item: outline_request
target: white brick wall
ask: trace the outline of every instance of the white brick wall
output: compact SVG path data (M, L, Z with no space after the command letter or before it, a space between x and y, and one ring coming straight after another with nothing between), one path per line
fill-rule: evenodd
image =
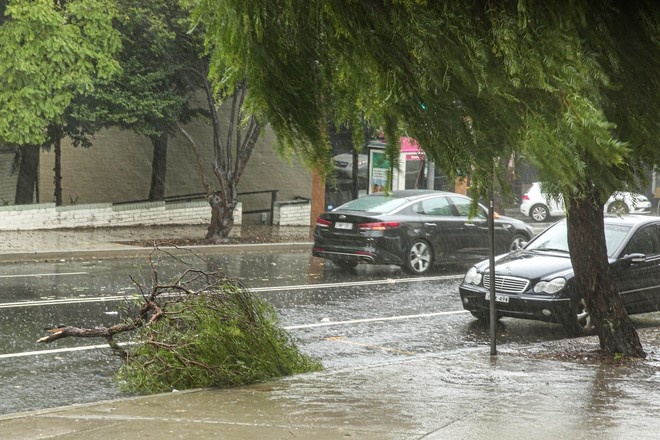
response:
M212 215L207 201L193 201L191 202L176 202L167 204L163 202L149 202L120 205L113 205L108 203L76 205L56 207L54 203L44 204L0 206L0 230L24 230L93 227L112 227L146 225L171 225L208 224ZM309 200L295 200L293 201L280 201L275 203L273 218L274 225L283 226L310 226L311 204ZM235 225L242 225L242 204L240 202L234 212Z
M273 217L273 224L281 226L310 225L311 219L311 202L308 200L297 200L293 201L285 201L275 202Z
M143 225L166 225L209 224L211 216L211 210L207 201L198 201L196 202L180 202L168 204L161 202L153 202L125 205L99 204L77 205L58 207L51 203L45 204L4 206L0 207L0 230L24 230L70 228L85 227L109 227ZM234 213L235 224L240 225L242 221L242 204L238 203Z

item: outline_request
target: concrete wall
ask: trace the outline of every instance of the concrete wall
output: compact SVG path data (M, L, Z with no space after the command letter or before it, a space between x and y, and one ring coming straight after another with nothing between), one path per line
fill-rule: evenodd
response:
M138 201L147 199L150 187L153 146L148 138L128 131L109 129L95 135L90 148L75 147L66 138L62 143L62 206ZM275 137L268 125L263 130L238 184L238 192L278 190L277 200L291 200L298 197L311 198L312 184L311 171L294 158L283 158L274 152ZM204 192L198 160L188 142L182 135L173 135L169 138L165 192L166 197ZM214 159L212 140L213 133L209 125L202 121L196 121L185 127L196 140L204 157L204 166L211 185L217 188L218 184L211 166ZM0 205L6 204L13 205L17 176L10 173L15 148L0 146ZM54 152L41 149L38 189L39 197L36 203L54 203ZM240 196L245 211L271 207L270 193ZM230 107L223 104L220 108L221 139L227 135ZM243 221L257 223L261 221L260 214L247 214ZM205 105L205 97L200 94L195 105L201 107Z
M124 131L110 129L96 135L93 146L87 149L74 147L69 143L63 143L62 154L62 198L64 206L78 204L113 203L147 199L151 178L151 157L153 148L149 139ZM311 172L294 159L290 161L279 157L272 148L274 137L271 131L266 129L256 146L239 183L238 192L246 192L277 189L277 200L290 200L298 197L311 198ZM169 141L166 181L166 196L172 196L204 192L197 161L187 141L180 137L174 137ZM54 153L42 151L40 167L40 203L54 202L54 188L53 179ZM206 160L206 170L213 186L214 178L210 165L213 158L208 128L201 123L190 127L198 139ZM239 197L246 210L260 209L270 207L270 193ZM245 221L255 223L260 221L260 216L253 215ZM13 204L13 192L10 199Z

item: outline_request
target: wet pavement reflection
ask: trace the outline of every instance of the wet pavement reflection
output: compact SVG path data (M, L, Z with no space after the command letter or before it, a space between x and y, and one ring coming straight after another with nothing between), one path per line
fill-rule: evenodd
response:
M411 279L397 267L360 265L354 272L345 272L331 264L311 257L308 252L267 252L199 258L191 255L177 260L157 258L155 265L161 280L176 275L189 264L199 269L217 266L230 276L239 278L246 286L275 307L283 326L288 329L305 352L321 359L325 367L332 370L350 369L444 353L453 357L462 349L483 346L485 351L489 343L489 330L462 309L457 288L465 268L441 268L425 277ZM83 262L67 261L34 264L4 264L0 284L0 414L121 397L111 376L120 363L104 345L104 340L65 339L46 346L35 343L46 329L60 324L79 326L112 325L125 317L137 290L132 278L149 286L153 268L146 259L113 260ZM565 337L560 327L538 322L505 319L498 323L498 343L508 350L520 350L539 342L559 340ZM589 391L594 409L616 403L615 390L607 389L608 375L617 373L604 371L602 383L594 379L593 390ZM468 381L481 374L462 364L465 371L445 372L440 380ZM660 325L660 313L633 317L642 325ZM652 399L650 395L642 393L641 399ZM659 380L657 371L651 383ZM88 347L80 351L63 351ZM102 348L87 348L97 344Z

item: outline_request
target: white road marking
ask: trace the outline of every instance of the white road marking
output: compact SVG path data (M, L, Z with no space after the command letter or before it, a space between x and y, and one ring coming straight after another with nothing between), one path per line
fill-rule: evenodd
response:
M392 279L335 283L313 284L249 288L249 291L255 293L264 293L284 291L327 289L349 287L357 287L365 285L396 284L432 281L462 279L464 275L450 275L446 276ZM100 302L107 302L138 299L139 295L123 295L119 296L85 297L26 301L10 302L0 304L0 309L6 308L29 307L52 305L73 304Z
M95 349L110 348L108 344L100 344L101 345L71 347L59 349L33 351L14 353L0 354L0 359L15 358L32 356L56 354L69 352L84 351Z
M287 330L311 328L320 327L342 325L347 325L363 323L392 321L423 318L452 315L459 314L468 313L468 310L457 310L453 311L437 312L412 315L404 315L385 317L367 318L332 322L334 321L327 321L316 323L290 326L284 327Z
M0 275L0 278L13 278L34 277L58 276L84 275L89 274L89 272L70 272L68 273L47 273L25 274Z
M248 289L252 292L273 292L289 290L301 290L325 288L326 289L346 287L356 287L366 285L392 284L461 279L464 275L450 275L446 276L408 278L348 282L268 287L254 288ZM349 320L332 322L328 321L302 325L284 326L284 330L290 330L334 326L342 326L375 322L382 322L443 316L468 313L464 310L439 312L411 315L406 315ZM138 295L133 296L114 296L44 300L17 302L0 304L0 308L30 307L35 306L84 303L114 301L118 301L130 299L137 299ZM109 348L107 344L83 346L56 349L0 354L0 359L4 359L44 355L53 355L62 353L84 351ZM70 273L74 275L83 273Z
M440 316L447 316L468 313L466 310L457 310L455 311L439 312L411 315L405 315L351 320L331 322L325 322L302 325L284 326L284 330L294 330L319 327L338 326L343 326L364 323L382 322L403 320L425 318L430 318ZM14 353L0 354L0 359L16 358L21 357L44 355L50 355L69 352L84 351L88 350L110 348L108 344L100 344L102 345L82 346L58 349L44 350ZM120 345L127 345L127 343L120 343Z

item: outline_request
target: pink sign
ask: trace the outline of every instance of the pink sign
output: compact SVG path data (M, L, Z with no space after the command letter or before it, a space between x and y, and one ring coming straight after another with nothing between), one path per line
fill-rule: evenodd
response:
M408 137L404 136L400 138L400 142L401 152L411 152L418 153L422 151L418 143L415 139Z

